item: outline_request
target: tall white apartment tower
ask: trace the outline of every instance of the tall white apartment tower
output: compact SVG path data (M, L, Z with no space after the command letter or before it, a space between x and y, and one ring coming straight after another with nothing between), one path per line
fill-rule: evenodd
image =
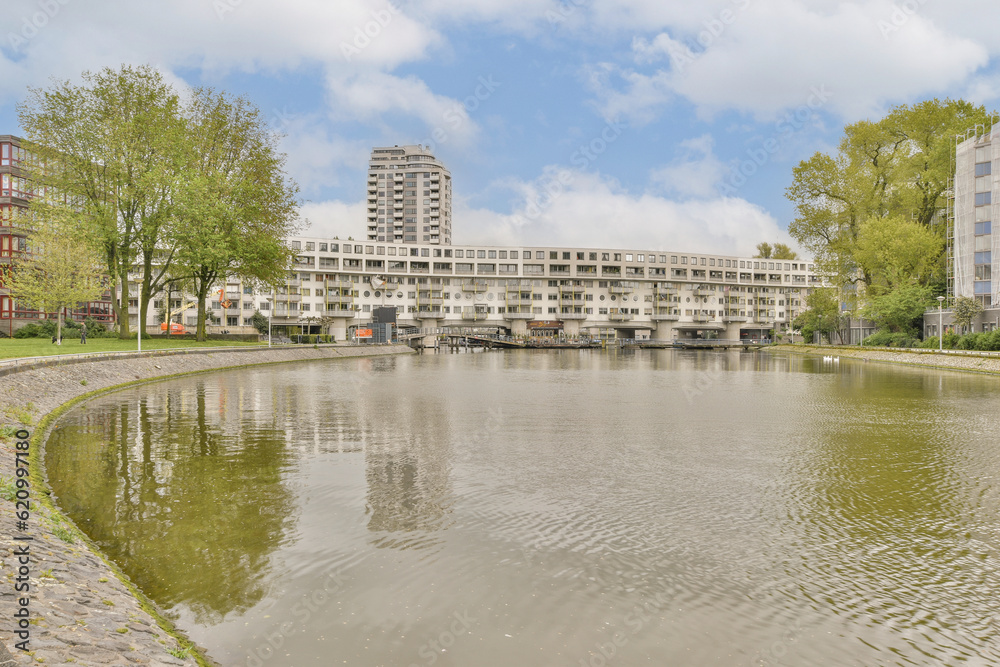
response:
M422 144L373 148L370 160L367 185L367 237L370 241L411 244L452 245L452 193L450 172Z

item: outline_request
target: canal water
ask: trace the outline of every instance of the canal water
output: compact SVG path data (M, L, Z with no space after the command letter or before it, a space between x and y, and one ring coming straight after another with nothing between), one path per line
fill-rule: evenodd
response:
M756 353L697 351L604 352L585 350L406 356L268 366L168 380L95 398L64 415L47 443L46 464L58 503L136 583L223 666L513 665L979 665L1000 663L1000 378L850 361Z

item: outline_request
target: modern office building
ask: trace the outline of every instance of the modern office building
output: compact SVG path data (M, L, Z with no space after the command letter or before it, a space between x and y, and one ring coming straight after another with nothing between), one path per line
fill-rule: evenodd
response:
M32 193L32 185L24 173L29 156L20 139L10 135L0 135L0 336L10 336L18 328L24 324L37 321L43 314L20 305L11 296L8 284L14 260L30 250L27 240L28 230L24 223L24 216L28 208L28 201ZM64 315L69 318L80 320L91 317L100 322L109 324L114 321L109 292L102 300L83 304L77 309L65 311Z
M367 237L369 241L447 246L452 244L452 197L451 174L422 144L373 148L370 159L367 184Z

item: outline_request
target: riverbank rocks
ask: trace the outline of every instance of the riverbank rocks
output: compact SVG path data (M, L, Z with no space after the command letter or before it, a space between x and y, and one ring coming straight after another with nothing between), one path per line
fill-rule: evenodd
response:
M129 382L179 374L258 364L408 353L413 351L404 346L319 346L270 348L233 348L96 355L88 359L46 360L38 364L0 365L0 556L4 581L0 585L0 667L27 665L147 665L151 667L193 666L197 664L176 638L162 628L105 561L93 551L67 519L37 501L40 490L32 489L27 526L19 525L12 494L16 477L16 452L13 432L22 427L35 434L35 425L46 415L79 395ZM18 555L26 546L30 554L27 579L29 586L28 653L17 649L15 612L20 608L19 599L26 594L15 592L20 565Z

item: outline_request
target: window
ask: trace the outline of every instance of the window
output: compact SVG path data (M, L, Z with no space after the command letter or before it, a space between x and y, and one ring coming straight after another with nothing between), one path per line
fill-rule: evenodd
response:
M983 162L975 165L975 176L979 177L991 174L991 162Z
M975 205L978 206L991 205L991 192L984 192L980 193L975 193Z
M979 222L975 223L975 235L982 235L991 234L991 221L987 221L983 222Z
M991 251L984 251L975 253L974 262L976 264L992 264L991 255Z

